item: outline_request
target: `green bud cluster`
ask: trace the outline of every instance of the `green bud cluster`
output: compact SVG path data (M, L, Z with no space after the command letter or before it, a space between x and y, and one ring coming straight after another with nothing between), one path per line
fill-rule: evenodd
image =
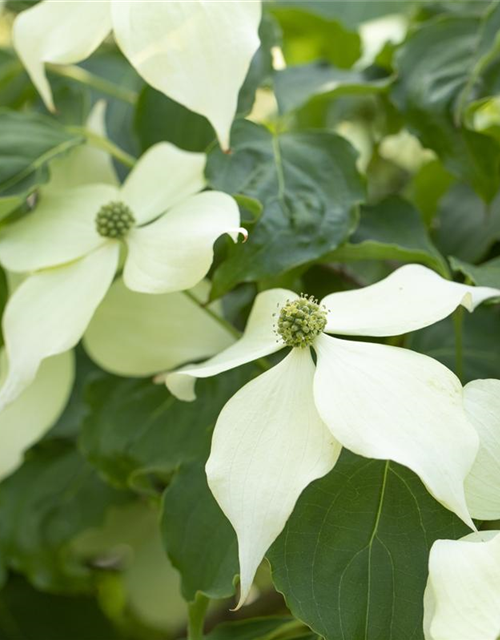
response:
M280 336L287 346L304 348L310 346L314 340L323 330L326 324L327 311L325 307L320 307L318 301L312 296L306 296L303 293L299 299L292 301L287 301L286 305L282 307L278 317L276 333Z
M135 225L135 219L129 207L122 202L111 202L101 207L97 214L95 221L97 232L103 237L119 239L125 236L130 229Z

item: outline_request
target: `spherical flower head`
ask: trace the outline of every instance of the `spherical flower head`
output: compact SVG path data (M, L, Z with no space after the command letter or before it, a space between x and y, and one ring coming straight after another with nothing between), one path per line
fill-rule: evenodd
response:
M311 345L315 339L324 329L327 319L327 310L321 307L316 299L312 296L306 296L302 294L299 299L292 301L288 301L286 305L281 308L278 319L276 332L283 340L287 346L303 348Z
M132 212L128 206L122 202L111 202L101 207L95 219L97 232L104 237L118 239L123 238L135 224L135 219Z

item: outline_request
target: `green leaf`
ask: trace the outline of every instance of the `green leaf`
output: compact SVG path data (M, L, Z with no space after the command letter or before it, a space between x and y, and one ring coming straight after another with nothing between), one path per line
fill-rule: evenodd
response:
M48 163L56 157L67 152L84 141L82 136L70 132L52 120L38 114L0 110L0 220L22 204L26 197L49 179Z
M426 265L446 276L448 270L445 261L431 242L419 212L408 202L398 196L392 196L374 205L368 205L361 208L360 222L358 227L349 242L328 255L328 260L336 262L355 260L395 260L407 262L418 262Z
M367 21L382 17L385 15L403 12L408 13L419 4L418 0L414 1L402 0L384 0L353 2L326 2L323 0L276 0L277 7L282 8L297 8L322 17L332 20L338 20L348 28L355 30L363 23Z
M234 579L238 571L237 542L234 530L218 506L208 487L203 463L198 462L182 466L165 492L163 500L162 533L166 550L173 565L180 572L182 579L182 592L187 601L194 601L197 592L201 592L211 598L217 599L231 596L235 593Z
M460 272L466 276L476 285L496 288L500 288L500 256L478 266L472 265L451 256L450 261L451 265L454 270Z
M80 564L67 552L69 544L77 534L100 523L110 505L119 504L126 498L126 494L116 491L103 483L89 464L66 442L61 441L47 446L41 446L32 451L22 467L0 484L0 554L7 566L26 575L32 584L42 590L70 592L82 592L90 589L92 585L92 574L90 569Z
M328 100L341 95L372 94L387 91L392 78L372 79L364 71L359 71L340 69L324 63L313 63L304 65L288 67L275 73L274 80L275 92L280 111L284 113L297 109L312 99Z
M12 108L19 107L27 96L31 95L33 88L21 62L12 51L5 49L0 49L0 107L7 107Z
M258 618L233 622L228 622L218 625L215 629L205 636L205 640L270 640L275 638L279 640L280 636L274 634L282 629L286 630L294 620L289 617L267 617L265 618Z
M167 141L184 150L202 153L215 138L215 132L206 118L189 110L151 87L147 86L141 92L137 105L134 124L143 152L147 149L158 142Z
M448 16L430 21L411 34L399 52L396 61L398 80L394 85L393 98L399 108L405 115L409 128L417 135L425 146L435 150L451 172L472 185L479 195L486 200L491 200L497 192L500 184L500 147L492 138L464 128L460 123L469 96L475 87L484 62L496 46L495 39L500 13L496 11L488 14L485 23L473 16Z
M355 166L356 153L349 143L339 136L328 132L286 133L274 135L266 129L248 121L235 122L232 133L232 152L229 156L217 150L210 154L207 175L212 187L233 194L243 194L262 201L264 209L247 242L233 247L228 258L215 272L212 295L216 297L226 293L237 284L275 276L319 258L335 248L345 240L354 227L358 203L364 198L364 184Z
M174 398L163 385L153 385L150 379L133 379L116 377L104 373L89 384L86 395L89 411L82 425L80 445L84 454L109 482L120 487L132 486L138 489L149 473L159 474L165 481L183 461L198 459L205 460L208 455L212 429L219 413L225 403L248 379L250 368L241 368L216 377L198 381L197 386L197 401L190 403L182 402Z
M482 378L500 378L500 310L498 304L491 307L478 308L473 314L463 313L463 383ZM450 369L456 371L456 355L455 336L452 317L412 334L409 339L409 347L423 353L440 361Z
M302 495L285 529L268 554L273 570L273 580L277 589L284 594L288 605L294 616L306 622L314 631L327 640L351 639L378 640L423 639L422 622L422 599L427 577L428 554L433 541L439 538L457 538L467 533L467 527L434 500L412 472L394 463L360 458L345 450L331 473L309 486Z
M439 204L437 219L437 228L434 238L436 245L443 255L452 255L464 261L474 263L484 258L494 243L500 240L500 195L496 197L490 205L486 205L467 185L455 185L448 191Z
M87 596L71 597L42 593L33 588L19 576L12 576L7 585L0 593L0 637L5 640L82 640L93 638L100 640L117 640L122 637L103 614L95 600Z
M283 50L288 64L299 64L323 60L342 68L350 68L361 55L361 40L358 34L345 28L336 18L310 12L307 7L303 9L294 2L291 8L273 4L270 9L278 21L283 32Z

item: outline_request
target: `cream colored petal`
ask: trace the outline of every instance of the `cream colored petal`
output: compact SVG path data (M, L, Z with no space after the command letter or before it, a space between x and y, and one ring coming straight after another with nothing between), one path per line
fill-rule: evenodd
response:
M86 143L76 147L63 157L55 159L50 165L50 182L43 186L43 192L54 190L64 190L88 184L108 184L117 187L119 183L115 172L111 156L106 152L90 144ZM106 102L100 99L92 108L86 123L86 129L103 137L107 137L105 122Z
M484 287L473 287L449 281L424 266L411 264L401 267L384 279L372 285L356 290L331 294L321 301L329 311L326 332L331 333L349 335L384 336L399 335L428 326L448 316L460 305L471 311L482 302L490 298L500 297L500 290Z
M207 117L214 127L223 148L228 148L230 127L236 112L238 93L247 73L251 60L259 45L258 30L261 14L260 2L201 0L186 2L125 2L121 0L113 0L112 7L114 31L118 44L131 63L150 85L190 109Z
M16 399L33 380L41 363L45 358L62 353L75 346L83 334L96 308L104 296L112 281L118 263L119 243L110 242L80 260L58 268L40 272L27 278L17 289L9 300L3 316L3 330L8 360L8 375L0 391L0 410Z
M295 293L282 289L273 289L258 294L248 320L247 326L241 339L219 354L202 364L188 366L176 372L171 373L166 376L166 385L173 394L182 400L191 401L195 399L194 386L196 378L204 378L213 376L278 351L284 346L277 338L274 328L275 317L280 306L298 297Z
M337 461L341 448L319 417L313 398L313 378L315 369L309 349L294 349L283 361L246 385L225 405L218 419L214 432L211 452L206 468L210 489L236 531L238 538L240 570L240 607L247 598L255 573L267 550L282 531L303 489L314 480L328 473Z
M121 191L121 196L132 210L139 225L150 221L164 213L170 208L202 190L205 186L204 172L206 161L205 154L184 151L169 143L160 143L155 145L143 154L126 180Z
M227 330L183 293L153 295L133 292L128 289L121 278L115 281L98 308L84 336L84 345L91 358L104 369L116 374L127 376L146 376L177 367L182 364L210 357L228 347L234 340Z
M70 395L74 379L74 358L72 350L44 360L32 384L26 388L16 401L6 408L0 415L0 480L12 473L22 462L24 451L39 440L45 433L57 420L65 407ZM6 358L2 357L2 369L6 368Z
M0 262L8 269L15 272L27 272L63 264L82 257L107 241L96 232L95 219L100 207L117 198L117 189L108 185L87 185L63 191L51 192L43 195L34 210L19 221L5 227L0 237Z
M437 540L431 550L429 561L429 576L424 598L424 631L426 640L497 640L500 634L500 532L487 531L474 534L458 541L448 540Z
M92 54L108 34L111 28L110 6L108 0L93 2L86 0L73 0L69 2L45 0L18 15L14 23L13 32L13 42L17 52L49 110L54 110L52 94L45 72L44 63L72 64L83 60Z
M321 416L336 438L347 448L358 454L371 458L393 460L408 467L416 473L436 499L459 516L465 523L474 528L465 500L464 481L472 466L479 447L478 437L464 412L462 388L458 378L438 361L412 351L384 345L335 339L324 334L315 341L318 358L314 387L316 403Z
M465 483L467 503L471 513L474 518L486 520L500 519L500 380L489 379L472 381L464 387L465 408L469 419L479 435L480 441L480 448L474 465Z
M184 200L156 221L144 227L133 229L126 238L129 250L124 269L124 281L129 288L136 291L155 294L179 291L192 288L205 277L213 261L213 246L218 237L225 233L235 236L240 223L240 214L235 200L225 193L211 191L192 196Z

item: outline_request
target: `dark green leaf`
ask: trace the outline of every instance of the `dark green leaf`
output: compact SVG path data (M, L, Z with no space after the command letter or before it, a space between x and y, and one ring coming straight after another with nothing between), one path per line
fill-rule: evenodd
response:
M140 142L142 151L159 142L166 141L188 151L203 152L215 138L215 132L206 118L189 110L151 87L147 86L141 92L137 106L135 117L135 126Z
M456 271L460 272L469 278L472 282L474 284L481 286L500 288L500 256L478 266L472 265L452 257L450 260L452 268Z
M259 618L234 622L229 622L220 624L211 632L205 636L205 640L270 640L269 636L281 629L286 629L293 620L288 617L269 617L265 618ZM279 636L272 636L275 637L279 640Z
M347 244L341 247L328 256L328 260L333 261L366 260L393 260L423 263L445 275L447 271L446 263L430 240L426 229L419 213L409 202L398 196L392 196L375 205L362 207L359 226Z
M292 612L326 640L352 639L379 640L423 639L422 622L422 599L427 577L428 554L433 541L439 538L457 538L467 533L467 528L452 514L436 502L413 473L397 464L360 458L344 450L339 461L331 473L309 486L302 495L284 531L268 554L273 570L273 580L278 590L283 593Z
M19 577L13 576L7 585L0 593L0 637L4 640L70 640L88 640L92 637L96 640L117 640L121 637L101 611L95 600L89 597L78 597L58 596L39 592Z
M360 36L356 33L346 29L333 15L332 17L310 12L307 7L303 8L295 2L290 8L272 4L271 12L277 19L283 31L283 50L288 64L299 64L323 60L342 68L350 68L361 55L361 43Z
M280 110L283 113L299 108L313 98L330 99L337 96L349 94L369 94L383 92L389 87L390 78L376 79L370 79L365 72L359 71L340 69L324 63L314 63L305 65L287 67L286 69L276 72L274 79L275 92Z
M119 486L126 486L140 482L139 476L151 472L158 473L166 480L182 462L194 459L206 459L210 444L211 432L220 411L227 400L247 381L251 370L245 368L197 382L197 400L189 404L176 400L163 385L153 385L149 379L144 380L121 378L103 374L89 385L87 395L89 411L82 425L81 446L84 453L89 460L110 482Z
M213 295L219 296L233 288L236 284L270 277L315 260L332 250L345 240L354 227L357 207L364 196L363 182L355 166L356 155L350 144L336 134L323 132L271 134L267 129L242 120L234 125L232 135L232 152L229 156L217 150L210 155L207 173L211 185L215 188L233 194L243 194L260 200L265 207L246 244L234 246L229 257L214 274Z
M34 113L18 113L6 110L0 110L0 219L22 204L25 198L39 186L47 181L49 176L47 164L54 158L65 153L84 141L83 137L77 134L71 133L50 119Z
M212 598L222 598L232 596L235 590L233 582L238 570L237 543L234 531L213 497L208 487L203 463L183 465L164 494L162 521L162 533L166 550L172 563L181 574L183 595L189 601L193 601L198 591Z
M488 378L500 378L500 310L498 304L491 307L478 308L473 314L465 312L463 322L463 368L464 374L462 382L468 382L475 379ZM426 354L440 361L453 371L457 372L456 361L455 333L452 318L448 318L434 325L412 334L410 338L409 346L413 349Z
M28 76L24 69L23 65L13 52L5 49L0 49L0 107L5 107L14 108L20 106L25 98L32 93L32 86Z
M497 10L489 15L485 23L472 16L449 16L426 23L409 37L397 56L398 79L393 92L393 97L397 105L404 114L410 129L418 135L424 146L434 149L451 172L470 183L484 199L491 200L498 190L500 183L500 148L495 141L487 136L468 130L460 124L463 112L469 98L475 90L478 76L491 49L495 49L495 33L500 14Z
M437 246L443 255L452 255L466 262L476 262L484 258L493 244L500 239L500 194L496 197L490 205L486 205L467 185L454 185L440 202L436 221L437 229L434 238Z
M276 0L277 7L282 8L298 8L313 14L332 20L338 20L347 27L353 29L357 29L359 25L367 21L382 17L385 15L403 12L408 13L418 4L418 0L414 2L406 0L380 0L356 2L326 2L323 0Z
M59 442L33 449L22 467L0 484L0 554L7 566L26 575L37 588L54 591L77 592L88 590L92 583L91 570L77 562L67 553L69 544L77 534L101 522L108 507L122 502L127 495L122 492L118 492L103 483L89 464L72 448L65 443Z

